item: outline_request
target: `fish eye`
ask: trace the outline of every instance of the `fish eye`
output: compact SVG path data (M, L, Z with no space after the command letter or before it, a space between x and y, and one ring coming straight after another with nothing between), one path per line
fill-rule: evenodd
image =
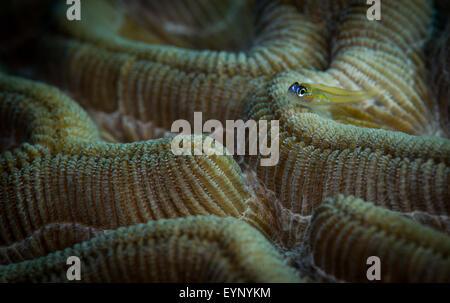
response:
M305 95L307 91L305 87L301 86L300 86L297 91L298 93L297 92L298 96L299 96L301 97Z
M296 96L302 97L307 94L307 89L306 87L302 85L297 82L295 82L289 87L288 91L293 94L298 95Z

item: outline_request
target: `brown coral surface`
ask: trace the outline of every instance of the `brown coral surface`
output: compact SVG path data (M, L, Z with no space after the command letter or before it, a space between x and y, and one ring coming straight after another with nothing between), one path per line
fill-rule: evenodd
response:
M263 236L245 223L235 219L210 216L195 217L153 221L147 223L119 229L104 236L100 236L67 249L30 262L24 262L7 266L0 266L0 281L17 282L29 281L38 282L66 282L66 259L70 256L79 256L84 265L83 282L182 282L186 281L195 282L301 282L294 270L286 265L281 256Z
M67 21L64 2L51 6L51 25L31 42L34 54L21 64L14 52L28 43L15 43L0 49L8 53L0 74L0 281L66 282L66 258L72 255L80 256L85 268L83 282L223 281L234 282L366 281L367 256L380 256L382 282L448 282L450 230L450 146L448 124L447 64L448 26L441 31L439 42L432 42L432 1L383 1L382 21L368 21L366 1L315 1L303 0L149 1L95 0L83 2L82 21ZM221 144L203 147L203 155L174 155L170 127L177 118L193 122L194 111L203 112L203 120L279 120L279 162L274 166L260 166L261 156L236 157L212 153L225 150ZM305 107L288 96L287 89L294 81L318 83L352 90L376 89L376 97L356 103L318 109ZM183 137L191 140L190 151L199 151L207 137L195 135ZM429 66L426 55L436 56L441 64Z
M333 277L340 280L360 282L367 281L366 272L366 260L371 256L376 256L383 260L381 268L385 282L450 282L450 238L444 234L422 226L415 222L351 196L345 197L340 195L333 199L328 199L315 210L305 245L312 255L314 267L322 268L321 272L326 274L327 279Z

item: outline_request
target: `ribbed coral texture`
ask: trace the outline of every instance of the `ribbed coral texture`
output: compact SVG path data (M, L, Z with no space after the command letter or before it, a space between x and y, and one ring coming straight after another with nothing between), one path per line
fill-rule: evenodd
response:
M367 256L380 256L382 282L450 282L450 241L450 158L448 90L449 25L436 29L432 6L445 6L444 1L413 0L409 1L382 0L382 22L366 20L367 1L284 0L166 1L97 0L83 2L83 20L70 23L65 17L66 4L58 1L49 13L51 25L32 41L32 58L19 61L21 43L15 43L19 35L4 49L13 60L0 63L0 282L66 282L67 256L79 256L83 263L83 282L288 282L317 281L367 282ZM172 150L171 125L177 119L193 120L195 110L203 113L203 120L278 120L280 128L279 163L269 167L260 166L261 156L203 155L175 155ZM310 108L288 97L288 86L295 82L312 82L351 90L376 89L376 97L352 104ZM184 137L191 140L191 151L198 150L207 137L198 135ZM223 151L225 147L217 143L204 151Z
M320 268L328 277L332 276L339 280L358 282L367 282L366 272L368 267L365 261L371 256L375 256L380 259L383 282L450 282L450 238L444 234L422 226L415 222L351 196L346 197L340 195L333 199L328 199L315 210L305 245L311 250L314 266Z

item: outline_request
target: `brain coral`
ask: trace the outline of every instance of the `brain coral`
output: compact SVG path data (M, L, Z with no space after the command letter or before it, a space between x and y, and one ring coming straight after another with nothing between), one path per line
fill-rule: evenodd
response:
M383 282L448 282L449 273L450 195L450 144L448 133L448 27L438 31L440 39L434 41L433 2L384 0L382 22L366 20L367 1L254 0L190 1L96 0L83 2L83 20L70 23L65 17L66 5L60 1L51 6L51 24L42 27L36 39L1 48L0 104L0 281L66 281L66 256L80 255L86 269L82 279L87 282L221 281L234 282L366 281L366 255L381 256ZM259 166L260 156L202 155L176 156L171 150L170 126L176 119L192 120L194 111L202 111L204 119L233 120L278 120L280 124L280 162L272 167ZM319 83L349 89L376 89L376 97L358 103L313 110L289 99L286 91L294 81ZM222 144L205 147L206 152L223 150ZM192 149L206 137L194 134ZM20 57L29 44L34 56ZM431 56L437 57L439 64L429 64Z
M51 56L53 62L50 66L51 73L58 84L68 88L84 106L103 125L114 119L118 120L114 127L105 126L121 140L146 139L158 133L153 129L168 128L176 118L192 120L193 111L202 111L205 119L239 119L246 98L265 77L287 69L293 69L298 67L323 68L327 62L327 55L323 36L308 19L303 19L292 5L271 5L262 8L251 28L256 36L247 38L252 46L244 51L194 50L160 44L146 43L129 38L121 29L128 20L107 1L91 1L88 5L101 6L101 10L112 15L101 19L96 14L84 16L83 22L75 24L69 22L64 18L56 18L62 34L49 36L42 44L44 58ZM202 1L207 7L200 11L207 16L218 8L209 1ZM69 67L63 70L51 67L62 65ZM140 24L133 24L134 28L142 29ZM228 32L221 32L222 36L229 37ZM158 0L151 5L163 5ZM87 12L98 11L94 7ZM143 137L138 134L149 134Z
M31 281L36 282L66 282L66 260L68 256L78 256L84 261L85 273L84 282L181 282L185 281L198 282L300 282L296 272L285 264L281 256L262 235L245 223L235 219L209 216L160 220L118 229L106 235L100 236L67 249L50 254L42 258L6 266L0 266L0 281L15 282Z
M419 224L351 196L347 197L340 195L333 199L328 199L315 210L305 245L312 255L314 267L320 268L326 273L325 277L331 279L341 279L347 281L367 281L366 274L366 261L369 256L378 256L383 261L381 268L385 282L428 282L433 281L450 282L450 238L446 235L424 227Z

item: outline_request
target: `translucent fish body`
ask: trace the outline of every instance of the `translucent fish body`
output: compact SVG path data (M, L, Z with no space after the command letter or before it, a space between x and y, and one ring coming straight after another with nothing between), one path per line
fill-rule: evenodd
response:
M334 87L318 84L300 83L296 82L289 87L288 91L292 96L296 97L296 100L306 104L323 105L338 104L354 102L357 102L369 99L376 95L375 90L363 90L355 91Z

